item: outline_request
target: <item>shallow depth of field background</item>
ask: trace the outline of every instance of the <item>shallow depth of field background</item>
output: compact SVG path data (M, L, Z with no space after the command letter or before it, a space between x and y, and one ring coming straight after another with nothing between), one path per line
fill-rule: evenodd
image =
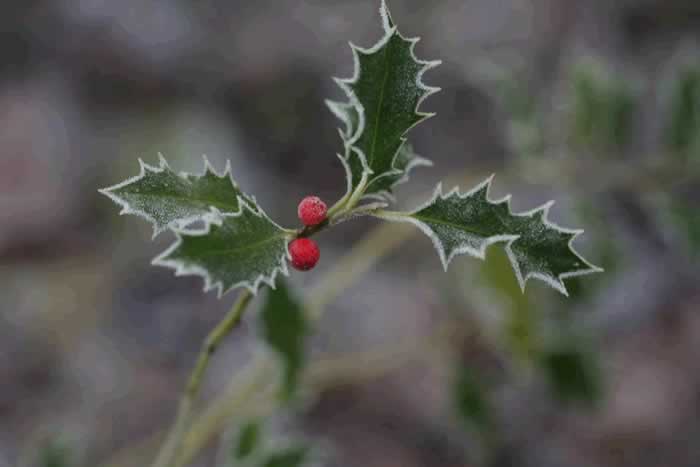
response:
M381 375L332 383L288 424L322 444L328 466L375 466L690 467L700 465L700 292L697 261L699 249L700 86L691 71L700 67L700 8L695 0L392 0L390 6L403 34L422 36L417 55L445 62L425 80L444 89L423 106L439 115L412 132L417 153L436 161L433 169L418 169L410 184L398 189L403 210L426 198L440 179L467 189L495 172L494 198L513 192L515 209L522 212L556 198L551 217L562 225L587 229L575 247L607 272L570 282L573 297L569 301L534 281L522 297L498 247L490 251L488 263L461 256L446 275L428 239L416 233L333 299L310 344L312 359L401 350L403 364ZM138 173L138 157L155 164L161 151L176 170L201 171L203 153L219 168L230 158L235 179L281 224L294 227L297 200L314 192L332 203L344 190L343 172L334 155L341 147L334 119L324 106L324 98L341 96L330 77L350 75L352 62L347 40L368 47L381 36L377 1L297 0L214 0L145 2L141 0L5 0L0 17L0 467L36 465L47 445L58 442L70 449L74 467L97 466L119 458L122 465L147 465L153 453L152 437L167 427L202 339L236 298L202 294L199 278L175 278L170 270L150 266L150 260L174 240L167 232L151 243L151 228L138 218L117 216L118 208L96 190ZM215 397L256 349L258 326L255 306L215 359L203 394L206 401ZM323 257L316 271L290 279L301 296L333 269L337 260L379 223L363 219L319 236ZM471 374L466 418L460 417L452 396L458 366ZM224 465L225 435L198 458L198 466ZM449 339L427 339L447 323L454 331Z

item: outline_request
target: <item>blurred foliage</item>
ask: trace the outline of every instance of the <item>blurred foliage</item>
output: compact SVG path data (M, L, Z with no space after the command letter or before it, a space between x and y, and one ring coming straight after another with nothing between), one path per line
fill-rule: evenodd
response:
M252 455L260 445L261 423L257 420L253 420L248 422L241 428L236 441L234 444L232 452L232 459L234 466L237 460L238 461L246 459Z
M73 465L71 450L65 441L63 441L58 438L52 438L44 442L43 446L40 447L38 465L40 467L69 467Z
M588 64L579 66L574 69L572 81L573 92L572 117L572 145L582 148L604 150L620 150L628 144L631 136L632 120L636 106L636 102L633 90L624 78L613 77L600 67Z
M455 382L453 388L454 392L453 396L456 412L467 427L482 431L490 430L493 426L493 419L492 410L488 401L486 392L483 386L483 382L475 375L473 370L465 366L460 366L457 371Z
M507 256L502 248L489 248L487 252L487 257L480 270L481 282L503 299L504 307L503 333L507 350L526 365L534 366L540 370L553 394L562 402L583 402L591 406L600 399L602 385L599 365L600 353L587 345L586 339L572 334L570 329L576 318L570 313L571 298L559 298L564 307L556 311L556 315L549 317L542 309L542 305L534 306L531 294L521 292L519 285L510 270ZM462 403L460 412L465 418L472 419L483 427L488 419L484 413L484 401L474 376L461 371L458 386ZM571 292L574 300L581 300L596 288L585 286L575 280L568 280L567 286L573 285ZM614 259L608 259L608 265L614 264Z
M529 295L521 291L520 286L513 272L508 257L503 248L497 247L487 248L487 256L480 269L482 283L506 301L505 314L504 333L507 346L514 354L525 360L530 360L536 351L538 327L537 325L538 317L536 308L532 306Z
M700 69L694 68L686 68L680 72L677 79L673 84L670 106L670 120L667 130L667 142L671 150L676 154L687 157L692 153L696 153L700 148Z
M272 454L270 454L262 464L262 467L301 467L307 462L309 455L309 448L306 446L301 445L297 446L294 446L282 449Z
M616 243L615 233L611 229L611 225L603 220L599 212L598 205L595 200L578 199L574 209L582 224L586 226L586 239L588 243L588 250L595 254L594 263L603 268L605 274L592 275L585 278L579 277L574 277L566 279L567 290L569 291L569 297L560 299L561 306L568 306L580 303L596 295L600 288L610 281L611 277L620 272L624 266L624 260L622 252Z
M274 351L278 353L284 363L284 380L281 392L282 399L288 400L294 395L303 365L305 352L304 347L305 337L309 334L309 329L302 306L293 296L287 284L282 278L278 278L276 289L270 289L267 294L267 300L262 311L263 334L266 341Z
M564 403L582 403L587 406L594 407L600 400L602 396L602 374L598 360L600 355L575 338L559 341L556 345L548 346L538 358L538 362L555 397Z
M260 419L250 420L240 427L231 447L229 460L231 466L246 465L264 467L299 467L307 464L312 460L311 449L307 442L295 435L293 442L286 437L281 435L277 430L281 425L276 425L274 420L281 414L284 419L289 413L282 407L264 421Z
M533 156L542 155L545 149L544 125L535 94L528 86L526 82L508 74L503 74L495 83L498 98L508 117L509 138L517 153L523 156Z
M672 222L685 238L687 242L690 252L693 257L700 255L700 210L690 202L680 199L672 199L670 205L669 210Z

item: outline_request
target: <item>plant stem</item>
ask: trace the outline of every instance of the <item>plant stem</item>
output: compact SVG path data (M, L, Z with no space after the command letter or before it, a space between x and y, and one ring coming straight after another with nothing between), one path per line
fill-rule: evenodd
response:
M210 333L207 337L198 356L196 365L189 378L185 392L182 397L174 424L153 465L155 467L169 467L177 458L192 415L192 410L199 393L204 374L209 364L211 358L224 338L230 334L240 323L245 311L253 296L249 290L244 290L225 317Z
M364 170L361 179L358 185L353 192L345 205L343 212L350 210L359 202L361 198L364 194L368 184L370 172Z
M349 191L340 199L328 210L327 215L330 219L331 218L337 213L343 209L351 194Z

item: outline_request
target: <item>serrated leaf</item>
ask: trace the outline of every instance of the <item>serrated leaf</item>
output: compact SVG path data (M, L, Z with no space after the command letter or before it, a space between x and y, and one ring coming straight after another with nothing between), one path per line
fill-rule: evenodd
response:
M121 214L132 214L145 218L154 225L154 237L169 228L182 228L211 214L211 207L230 213L239 211L241 199L247 199L232 179L230 162L223 173L218 175L204 156L204 171L199 175L183 173L177 174L169 166L164 157L159 155L159 167L153 167L139 160L141 170L139 175L116 185L99 191L123 207Z
M340 129L339 132L344 143L350 141L357 131L359 124L359 115L357 106L351 103L335 102L337 101L326 100L326 104L333 114L345 125L345 129Z
M220 296L238 287L245 287L255 294L263 282L273 288L278 272L288 276L287 264L285 260L288 256L287 245L290 233L276 224L259 207L253 208L246 203L242 203L238 213L222 213L214 210L204 229L197 231L175 230L177 241L167 250L153 261L154 265L164 266L175 269L177 276L196 275L204 278L204 290L217 289Z
M261 425L257 419L246 423L241 429L232 451L232 457L234 461L239 461L248 458L258 447L260 443Z
M301 467L307 460L309 452L309 448L305 446L294 446L277 452L268 456L262 465L264 467Z
M278 353L284 364L284 377L280 395L286 401L292 397L296 389L303 364L305 351L304 343L309 331L303 308L298 300L293 297L285 281L280 281L276 289L269 291L262 313L263 334L266 341L274 351Z
M457 189L443 195L441 184L437 188L433 197L423 206L409 213L378 212L377 216L386 219L413 223L432 239L445 270L453 258L462 253L483 259L488 245L503 242L522 291L530 278L540 279L566 296L567 292L563 279L601 271L598 267L591 265L575 251L571 244L582 231L563 229L547 219L547 214L553 203L548 203L531 211L517 214L510 210L510 196L498 201L490 201L488 193L493 176L466 194L460 194Z
M371 174L365 194L383 198L395 184L406 180L410 169L419 165L427 165L421 162L412 164L407 160L414 153L409 149L401 151L406 142L405 134L414 126L433 115L419 110L422 101L440 89L426 86L422 80L423 73L441 63L437 61L428 62L417 59L414 52L418 38L405 39L398 31L392 20L385 1L382 1L381 14L385 36L369 50L351 44L356 65L353 78L336 81L349 97L349 103L326 102L330 109L346 126L341 132L345 145L345 156L351 170L348 176L352 189L356 188L365 172Z

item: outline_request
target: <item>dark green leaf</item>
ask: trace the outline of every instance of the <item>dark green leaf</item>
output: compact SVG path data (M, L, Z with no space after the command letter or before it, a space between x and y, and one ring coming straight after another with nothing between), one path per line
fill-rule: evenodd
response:
M159 167L152 167L139 160L141 171L139 175L112 187L100 191L122 207L121 214L132 214L145 218L154 225L154 237L168 228L182 228L209 215L213 207L228 214L240 211L241 199L248 200L231 178L231 169L228 163L223 174L217 174L204 157L205 168L201 175L175 174L161 154Z
M262 312L263 331L265 339L272 349L279 354L284 363L284 379L281 394L283 399L287 400L292 397L297 387L304 360L305 350L305 339L309 331L302 305L292 296L288 287L284 281L279 281L277 289L269 291L267 299Z
M401 155L401 150L406 142L405 134L414 126L432 115L419 110L422 101L440 89L426 86L422 81L422 75L428 70L438 65L439 61L428 62L417 59L414 53L414 48L419 39L407 39L401 36L391 19L384 0L381 9L385 36L369 50L352 45L355 62L355 74L351 79L336 80L349 98L349 103L327 102L332 111L346 126L341 132L345 143L345 155L352 173L348 175L353 189L357 187L364 171L371 174L366 191L367 195L383 196L391 191L392 184L387 180L374 182L388 175L394 184L405 180L410 169L423 163L413 164L404 159L411 157L412 151L407 150Z
M287 265L285 259L288 255L287 244L291 235L272 221L267 216L259 207L253 209L245 202L238 213L231 214L216 212L202 231L176 231L178 239L170 248L152 262L153 264L175 269L177 275L198 275L205 279L205 291L217 289L220 296L238 287L246 287L255 294L262 282L273 287L277 273L288 274Z
M255 420L247 423L242 427L240 431L232 453L234 460L243 460L249 457L258 447L260 443L261 426L259 421Z
M530 278L539 279L562 293L567 294L564 278L599 272L600 268L590 264L573 249L572 242L582 231L563 229L547 219L548 211L553 203L548 203L534 210L524 213L511 213L509 197L496 201L489 200L488 193L492 177L466 194L461 194L456 190L444 195L439 184L432 199L422 207L408 213L377 212L377 216L385 219L413 223L431 238L445 269L456 255L466 254L483 259L488 245L503 242L522 291Z

